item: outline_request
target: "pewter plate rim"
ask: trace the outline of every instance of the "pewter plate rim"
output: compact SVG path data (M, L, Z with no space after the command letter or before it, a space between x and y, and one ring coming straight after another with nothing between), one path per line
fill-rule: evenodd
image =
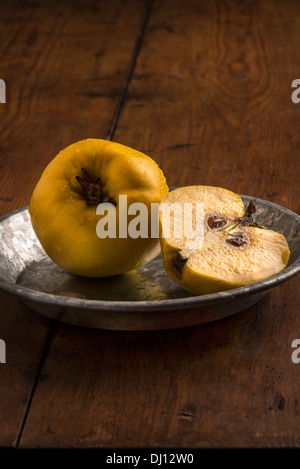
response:
M287 266L283 271L273 276L266 279L247 286L207 295L195 296L173 299L128 301L114 300L84 299L57 295L36 290L10 282L0 276L0 289L12 294L22 299L50 305L87 310L100 311L115 311L148 312L152 311L189 309L235 299L269 290L295 276L300 272L300 257L291 264ZM291 217L300 227L300 216L292 211L275 203L254 197L242 195L241 196L245 204L251 200L255 203L264 205ZM3 215L0 219L0 224L8 218L24 211L28 211L28 205Z

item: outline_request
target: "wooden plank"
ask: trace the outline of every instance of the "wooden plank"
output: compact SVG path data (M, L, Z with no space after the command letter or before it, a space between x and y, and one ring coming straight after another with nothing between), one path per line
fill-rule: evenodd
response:
M21 439L21 447L232 447L299 446L298 368L291 360L291 344L300 329L298 280L294 279L270 292L260 303L238 315L212 324L179 330L147 332L119 332L82 329L61 324L58 328L43 368L45 379L38 384ZM297 52L300 48L298 3L291 0L284 3L272 0L247 2L216 1L208 2L173 0L171 10L169 1L155 2L126 100L114 136L115 140L132 146L153 156L163 168L170 185L207 184L223 186L239 192L268 199L295 209L299 206L299 160L296 151L299 140L299 108L290 100L291 80L297 77Z
M6 81L8 98L6 105L1 105L1 162L2 198L0 208L2 214L29 203L31 193L44 167L61 149L75 141L90 137L105 138L109 136L114 116L125 85L136 42L146 11L146 2L127 1L115 0L111 2L95 2L91 1L76 5L71 2L61 2L53 9L53 2L49 1L34 3L23 9L16 0L3 2L1 16L5 31L0 49L2 78Z
M250 2L215 1L204 2L175 0L170 11L167 0L156 3L130 87L126 103L114 139L139 148L154 157L162 167L171 186L194 184L204 184L220 186L245 194L261 197L299 211L300 190L296 168L300 167L297 150L299 143L299 107L291 102L291 83L299 74L296 55L299 44L298 30L300 23L297 1L289 0L284 6L280 1Z
M299 414L297 410L298 368L291 361L291 343L295 337L294 326L299 330L295 309L300 307L298 298L292 306L289 297L298 285L294 279L285 287L279 287L267 296L259 305L238 315L212 324L179 330L146 332L123 332L84 330L69 326L61 326L51 346L43 371L43 380L38 384L21 442L23 447L121 447L274 447L299 445ZM286 304L284 309L277 305Z
M45 345L50 337L52 328L50 320L38 315L19 303L17 299L9 295L1 293L0 298L0 338L5 341L6 351L6 363L0 363L0 420L3 424L0 429L0 447L11 447L17 443L18 436L23 424L23 420L31 401L32 391Z
M0 64L0 77L5 80L7 88L7 103L0 105L1 126L0 131L0 163L1 177L0 200L0 215L29 204L31 193L43 169L59 150L75 141L89 137L106 138L110 133L116 111L125 86L137 40L147 9L147 2L115 0L108 2L85 1L80 3L66 2L57 2L54 7L52 1L34 2L13 1L1 1L0 9L1 25ZM1 292L0 297L0 338L7 342L7 364L0 364L0 421L6 423L0 427L0 446L13 446L17 443L31 398L32 391L45 345L51 329L51 322L33 313L13 298Z

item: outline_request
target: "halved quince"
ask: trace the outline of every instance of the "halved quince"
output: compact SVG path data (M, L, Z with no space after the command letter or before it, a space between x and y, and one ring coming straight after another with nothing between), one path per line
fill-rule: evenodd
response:
M116 237L108 237L101 239L97 234L96 229L99 218L96 211L98 205L104 203L109 203L111 208L115 207L117 227L119 223L119 195L127 195L127 206L138 202L146 205L149 215L149 226L151 219L151 203L158 204L169 191L164 175L154 160L142 153L124 145L100 139L87 139L75 143L62 150L50 163L44 171L32 194L29 210L33 228L43 248L56 264L71 273L88 277L101 277L121 274L137 268L154 258L160 251L159 239L150 236L133 238L129 236L120 237L117 231Z
M174 190L164 197L161 204L159 217L160 223L160 236L164 267L167 274L176 282L190 292L197 295L213 293L248 285L274 275L284 269L288 262L290 253L288 244L284 236L279 233L254 224L252 218L255 208L251 201L246 211L242 199L237 194L222 188L207 186L190 186ZM201 222L204 226L197 244L197 239L193 239L192 248L190 239L183 234L180 238L174 235L175 219L171 212L171 217L164 217L164 212L170 209L171 204L198 203L203 204L203 216ZM192 224L196 225L195 215L196 211L192 210ZM182 210L182 222L185 216Z

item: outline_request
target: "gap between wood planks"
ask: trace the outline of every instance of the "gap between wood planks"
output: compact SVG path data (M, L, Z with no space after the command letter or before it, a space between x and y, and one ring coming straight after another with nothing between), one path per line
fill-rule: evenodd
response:
M113 139L123 107L125 103L127 95L130 82L131 81L138 57L140 52L144 37L152 10L154 0L149 0L144 20L142 24L141 30L136 42L134 50L133 55L129 68L125 85L118 104L116 110L112 123L108 139L113 141Z
M141 27L140 32L137 38L133 52L132 58L129 65L126 81L123 89L114 115L112 120L112 124L109 132L108 139L113 140L120 116L127 97L129 85L130 84L141 48L153 6L154 0L149 0L146 10L146 14ZM18 448L19 446L33 399L46 358L57 326L57 321L53 320L52 324L38 368L36 375L28 401L16 440L15 447Z
M40 362L38 366L36 375L33 384L27 404L25 410L23 418L21 422L20 429L16 438L15 447L18 448L20 443L21 438L25 425L29 412L35 391L37 387L43 366L51 344L53 336L57 326L57 321L53 320L52 323L51 328L46 341L45 347L42 354Z

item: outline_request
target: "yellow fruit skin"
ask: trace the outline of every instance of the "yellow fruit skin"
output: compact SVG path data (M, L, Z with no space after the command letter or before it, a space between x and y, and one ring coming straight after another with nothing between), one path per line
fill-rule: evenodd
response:
M85 168L93 179L101 178L103 191L111 198L118 202L119 195L127 195L127 204L143 202L148 208L148 223L150 227L150 203L158 203L169 192L164 175L154 160L142 153L124 145L100 139L87 139L75 143L62 150L50 163L44 171L32 194L29 211L33 228L44 250L55 263L70 273L87 277L103 277L121 274L137 268L154 258L160 251L159 238L117 238L109 238L101 239L97 236L96 229L100 216L96 215L96 205L88 206L84 198L82 189L75 176L81 176L81 168ZM119 209L116 205L117 226L118 228Z

